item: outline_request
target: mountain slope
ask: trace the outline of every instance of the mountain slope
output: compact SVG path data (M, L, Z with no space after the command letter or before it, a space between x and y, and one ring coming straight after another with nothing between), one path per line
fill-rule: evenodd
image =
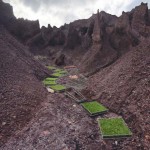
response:
M50 26L39 28L39 21L30 21L22 19L18 19L14 16L12 7L8 4L4 3L0 0L0 146L3 145L4 149L32 149L36 148L39 149L48 148L52 145L52 149L88 149L125 150L132 149L149 150L150 136L150 80L150 11L147 4L141 3L141 5L136 7L130 12L125 12L119 17L98 11L97 14L93 14L89 19L78 20L59 28ZM76 65L88 78L87 88L82 92L91 100L98 100L111 111L103 117L110 117L119 116L123 117L133 133L132 138L113 140L108 140L104 141L99 135L97 122L92 118L88 117L81 107L65 97L63 94L58 94L48 95L41 82L50 72L40 63L52 65L56 64L60 66L71 65ZM45 60L40 62L34 60L32 56L44 56Z
M150 130L149 126L150 118L150 79L150 39L141 42L139 46L133 49L120 58L113 64L109 67L105 68L96 74L90 77L88 88L89 91L95 95L93 98L95 98L106 106L113 112L117 114L122 116L130 127L133 132L132 142L128 141L122 141L123 149L130 149L132 146L132 149L148 149L150 146L149 140Z
M3 142L17 131L17 130L22 128L34 115L34 111L39 107L41 102L45 99L47 94L44 89L40 80L44 78L45 76L49 74L47 70L40 64L34 60L32 59L32 55L28 52L27 48L22 45L9 34L5 29L5 28L0 25L0 81L0 138L1 140L0 145Z

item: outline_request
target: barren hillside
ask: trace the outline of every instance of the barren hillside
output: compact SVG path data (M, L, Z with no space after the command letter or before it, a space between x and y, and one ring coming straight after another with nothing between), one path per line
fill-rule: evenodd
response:
M143 3L139 6L135 7L131 12L123 12L120 17L103 12L98 11L88 19L77 20L69 24L65 24L59 28L53 27L49 24L48 27L39 27L39 21L29 21L22 18L18 19L14 16L12 6L0 0L0 149L5 150L42 150L94 150L150 150L150 11L147 4ZM105 106L109 109L109 113L98 117L103 118L122 117L130 128L133 134L130 138L104 140L100 135L97 123L97 117L92 118L83 110L81 106L65 96L65 93L48 93L42 82L45 78L52 76L52 71L48 70L46 66L54 66L62 69L63 67L74 65L79 74L71 74L85 79L85 86L80 92L85 96L87 100L96 100ZM59 82L67 82L71 76L66 76L59 79Z

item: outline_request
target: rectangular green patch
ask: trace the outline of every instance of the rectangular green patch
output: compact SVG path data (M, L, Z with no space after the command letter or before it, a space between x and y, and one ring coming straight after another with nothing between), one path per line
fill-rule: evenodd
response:
M121 118L112 118L106 119L108 118L102 118L104 119L99 119L98 122L100 128L101 134L103 138L108 138L123 137L127 137L132 135L132 134L130 130L127 126L123 119Z
M47 78L43 81L55 81L59 78Z
M67 71L66 71L62 69L57 69L53 71L56 73L63 74L67 74Z
M50 70L55 70L57 68L52 66L48 66L46 67Z
M62 85L57 85L59 84L55 85L53 85L49 87L55 91L60 92L66 90L66 87Z
M62 77L63 75L64 74L57 73L53 73L52 76L57 77Z
M95 116L101 114L102 114L108 111L109 110L102 105L96 101L91 101L93 102L86 102L81 104L83 107L85 109L89 112L91 116Z
M45 80L43 81L44 85L48 86L49 85L56 85L57 84L55 80Z

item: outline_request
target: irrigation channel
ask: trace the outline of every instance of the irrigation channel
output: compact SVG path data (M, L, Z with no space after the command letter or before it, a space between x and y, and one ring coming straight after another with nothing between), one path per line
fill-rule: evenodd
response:
M88 115L89 115L95 119L95 116L99 116L105 113L108 113L109 110L98 102L94 100L88 100L80 91L85 88L87 79L82 75L79 73L78 69L74 66L68 66L63 69L60 69L52 66L48 66L48 69L52 70L53 74L52 73L51 77L46 78L43 82L49 92L52 94L56 92L60 92L66 96L66 97L71 99L76 103L82 106L84 110L86 110ZM119 138L123 138L131 136L132 134L130 130L123 119L124 118L118 117L114 117L112 118L101 118L97 119L98 123L98 124L102 138L106 139Z

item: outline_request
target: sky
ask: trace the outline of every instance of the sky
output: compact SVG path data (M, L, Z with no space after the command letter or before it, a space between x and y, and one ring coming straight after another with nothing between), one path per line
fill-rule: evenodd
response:
M51 26L55 26L59 27L64 24L67 23L80 19L84 19L89 18L92 14L97 12L97 10L104 11L111 14L119 16L122 14L122 11L129 11L133 8L138 5L142 2L147 2L150 9L150 0L2 0L5 2L9 3L13 6L14 14L17 18L22 18L32 20L39 20L40 24L40 26L47 26L49 23Z

